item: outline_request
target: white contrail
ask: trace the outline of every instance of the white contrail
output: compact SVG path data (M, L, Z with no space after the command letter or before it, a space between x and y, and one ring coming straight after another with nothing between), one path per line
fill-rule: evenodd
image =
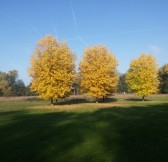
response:
M72 4L70 0L70 5L72 13L75 26L75 27L77 34L78 36L79 34L78 27L76 19L76 17Z
M22 21L16 17L9 15L5 14L6 18L7 17L11 20L17 23L18 24L22 24ZM38 37L41 37L41 35L38 29L33 25L31 24L33 23L29 23L30 27L35 33ZM22 25L18 26L9 26L7 27L15 28L19 30L25 30L25 28L19 27Z
M79 40L79 37L74 37L66 39L68 41Z
M59 35L58 34L57 28L53 27L52 28L54 32L55 36Z
M134 33L149 32L147 31L151 32L149 31L165 30L168 29L168 25L166 28L166 26L164 27L154 28L150 28L138 29L132 30L124 31L113 33L106 35L102 35L90 36L84 37L85 39L94 38L106 37L110 37L116 35L120 35Z
M32 24L30 24L30 25L32 29L38 37L42 37L42 36L38 29Z
M134 33L148 32L153 31L163 30L167 30L168 28L168 26L163 26L165 27L153 28L149 28L139 29L124 31L119 32L108 34L109 35L104 34L100 35L90 36L82 37L85 39L93 39L98 38L109 37L117 35L129 34ZM72 38L66 39L70 41L76 40L81 38L78 37L73 37L75 38Z
M76 16L72 5L71 0L69 2L70 2L71 11L72 11L73 19L74 20L75 28L76 29L77 38L75 38L75 39L77 39L81 41L81 43L83 43L84 45L87 45L87 43L83 39L79 33L78 26L77 24ZM71 38L72 39L72 38ZM74 39L74 38L73 39Z

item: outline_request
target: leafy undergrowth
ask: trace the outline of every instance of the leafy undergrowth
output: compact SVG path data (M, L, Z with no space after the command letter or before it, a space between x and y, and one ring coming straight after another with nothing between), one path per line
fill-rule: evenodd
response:
M0 103L0 160L4 162L8 161L27 162L39 161L43 162L67 162L71 161L84 162L142 162L164 162L168 161L167 151L168 149L168 103L167 98L147 98L147 101L143 102L133 99L119 99L105 101L107 103L100 103L96 104L91 101L63 101L51 107L48 102L4 102Z

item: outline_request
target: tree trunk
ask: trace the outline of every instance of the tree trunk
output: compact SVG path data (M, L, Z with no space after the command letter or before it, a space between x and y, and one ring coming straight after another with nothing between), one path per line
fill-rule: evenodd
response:
M105 97L103 95L103 103L105 101Z
M98 103L98 98L96 96L96 103Z
M142 96L142 101L144 101L145 96Z
M51 98L51 103L53 106L53 98Z

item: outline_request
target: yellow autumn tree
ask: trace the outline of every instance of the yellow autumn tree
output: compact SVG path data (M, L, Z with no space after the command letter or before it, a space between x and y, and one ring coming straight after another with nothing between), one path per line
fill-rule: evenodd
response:
M45 35L47 36L41 39L41 40L37 42L37 44L30 61L31 66L30 66L29 70L29 74L32 78L31 82L32 84L30 89L40 95L38 96L44 99L51 99L51 103L53 104L53 100L57 101L58 99L68 95L71 90L71 86L74 80L75 57L75 55L65 42L62 42L58 43L55 37L49 36L51 35Z
M105 46L101 45L97 46L95 46L87 48L84 52L83 57L80 63L79 69L80 79L80 86L83 93L87 95L92 96L96 98L96 100L101 97L105 97L112 94L116 90L118 83L117 67L118 63L116 58L112 53L112 52L108 50Z
M142 96L143 102L145 97L153 93L156 93L158 90L159 81L158 78L158 67L156 59L151 55L149 54L141 54L139 58L136 59L131 61L130 66L130 68L126 75L126 81L130 89L134 92L139 96Z

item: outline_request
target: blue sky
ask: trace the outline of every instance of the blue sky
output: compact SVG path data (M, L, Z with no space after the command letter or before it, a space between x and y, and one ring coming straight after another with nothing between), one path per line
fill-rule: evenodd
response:
M119 62L118 70L123 73L127 71L131 60L138 57L141 53L145 52L153 54L157 58L159 66L161 66L168 62L168 0L23 0L0 0L0 71L6 72L13 69L18 70L20 78L27 84L30 82L30 78L28 77L27 70L30 64L30 58L35 47L37 41L47 34L50 34L57 37L58 41L66 40L68 44L76 53L79 61L81 59L83 51L86 47L101 44L107 46L115 55Z

